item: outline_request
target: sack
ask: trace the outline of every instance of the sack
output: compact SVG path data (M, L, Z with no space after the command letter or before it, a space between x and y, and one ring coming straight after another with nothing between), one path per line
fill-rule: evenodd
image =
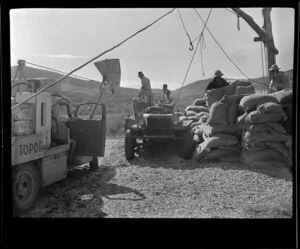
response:
M188 116L187 120L188 118L188 120L192 120L196 122L200 120L199 119L197 116Z
M237 138L235 136L227 134L221 133L217 133L212 137L206 138L204 142L201 145L203 149L206 148L216 148L220 146L233 146L237 144L238 142Z
M284 89L284 90L276 92L272 94L278 101L281 105L283 105L287 103L291 103L293 100L293 89Z
M179 121L187 120L187 117L185 116L180 116L179 119Z
M196 133L193 137L193 141L197 143L203 142L202 136L201 136L197 134Z
M274 142L268 141L270 142L265 142L266 146L271 149L278 151L284 158L288 160L289 158L289 154L287 149L284 145L283 143L278 142Z
M244 86L242 87L251 86L252 85L251 81L238 81L237 83L237 87L239 87Z
M245 124L246 124L245 121L248 115L248 113L244 113L244 114L238 117L237 122L236 122L238 126Z
M240 100L246 95L225 95L220 101L220 102L225 103L229 105L234 104L239 105Z
M193 128L202 124L202 122L200 121L196 121L198 122L194 122L189 126L192 128Z
M245 94L249 95L251 94L255 94L255 89L253 85L251 84L252 85L244 86L238 86L236 89L235 94Z
M199 114L198 112L196 116L200 118L200 117L204 116L208 117L210 115L206 112L199 112Z
M218 149L227 150L229 150L237 154L240 154L241 152L241 148L240 150L239 146L219 146Z
M282 120L286 119L286 116L284 112L278 113L260 113L258 110L250 112L245 119L245 123L251 123L249 124L258 123L276 122Z
M224 103L218 102L217 102L213 104L210 109L210 116L207 122L209 124L222 124L226 125L228 124L227 119L228 105Z
M236 153L230 150L219 149L219 148L217 149L213 149L208 153L205 154L204 157L207 161L216 161L214 160L220 161L221 158L236 157L240 156Z
M272 149L264 149L266 150L254 151L244 151L241 153L243 160L246 164L250 163L254 161L258 161L277 160L284 160L281 154L276 151Z
M249 112L256 109L256 107L265 103L271 102L279 104L277 103L279 103L277 99L272 95L268 94L253 94L251 95L245 96L241 99L240 104L241 107L245 112Z
M186 116L188 117L192 116L196 116L198 114L194 111L186 111Z
M278 123L274 122L270 122L268 123L250 124L248 124L250 128L246 129L252 133L264 132L273 133L286 133L286 131L282 125Z
M281 159L275 160L270 159L268 160L258 160L247 163L250 167L257 168L273 170L280 168L288 168L290 167L288 163L289 162L287 162L283 160L279 160Z
M286 148L291 149L292 147L292 136L288 136L288 138L284 145L285 145Z
M206 106L206 102L205 98L199 98L197 99L193 102L194 107L195 106Z
M261 114L266 113L282 113L283 111L283 110L280 104L272 103L273 102L270 102L260 105L257 107L257 111L261 113Z
M203 132L209 137L212 137L214 134L219 133L224 133L235 134L236 130L236 128L234 126L230 125L217 124L213 124L211 125L203 125L202 128Z
M203 106L197 106L191 105L187 107L186 107L185 111L193 111L197 113L204 112L208 112L209 110L207 107Z
M288 140L288 136L281 133L272 133L262 132L252 133L248 131L247 130L244 134L243 138L245 142L249 142L248 141L255 144L257 143L270 141L277 142L285 142Z

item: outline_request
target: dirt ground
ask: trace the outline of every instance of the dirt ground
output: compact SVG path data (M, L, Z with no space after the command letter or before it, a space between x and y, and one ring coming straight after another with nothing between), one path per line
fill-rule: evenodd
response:
M129 163L126 159L124 153L124 138L107 139L105 157L99 159L99 169L93 172L89 171L87 166L82 167L69 171L67 179L49 186L42 189L34 208L23 217L74 217L137 218L275 218L288 218L292 216L292 178L284 169L273 172L266 170L252 169L240 163L198 163L191 160L184 160L177 156L176 146L159 144L152 147L147 158L136 158Z

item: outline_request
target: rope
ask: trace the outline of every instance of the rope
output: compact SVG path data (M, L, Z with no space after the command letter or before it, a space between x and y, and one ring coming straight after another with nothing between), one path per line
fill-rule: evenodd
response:
M192 63L195 56L196 52L201 40L201 38L205 29L207 23L209 18L212 11L212 7L211 9L208 16L202 31L197 43L196 48L194 52L190 62L186 73L184 79L180 88L177 96L175 101L173 102L176 103L179 98L179 97L181 93L181 91L186 79Z
M55 69L54 69L47 67L36 64L26 61L26 63L30 65L34 65L34 66L46 69L56 72L66 74L68 73ZM80 76L72 74L73 77L75 77L90 81L92 80L81 76ZM96 82L98 82L97 80ZM100 81L99 83L101 83Z
M250 81L258 84L263 84L265 83L258 82L251 79L241 70L235 62L231 59L223 48L220 44L216 39L212 33L206 25L206 28L214 40L218 45L226 56L235 66L240 72L241 73ZM202 18L195 8L194 9L198 16L204 24L204 22Z
M191 51L193 50L193 45L190 37L183 21L179 8L177 9L178 11L178 13L180 17L181 22L186 33L190 42L190 46L192 46L188 49Z
M263 45L261 42L260 46L261 44L260 49L261 47L261 52L262 66L263 80L265 84L265 75L264 60L264 54L263 49Z
M62 77L61 78L45 87L31 96L23 101L20 102L11 108L11 110L12 110L19 106L30 99L34 97L45 90L60 82L66 78L70 75L79 70L90 63L91 62L97 59L103 55L111 51L120 46L124 43L138 34L143 31L147 29L166 16L175 10L175 8L173 8L173 9L160 17L145 27L139 30L132 35L127 38L118 44L111 48L96 56L77 68L76 68L66 75Z

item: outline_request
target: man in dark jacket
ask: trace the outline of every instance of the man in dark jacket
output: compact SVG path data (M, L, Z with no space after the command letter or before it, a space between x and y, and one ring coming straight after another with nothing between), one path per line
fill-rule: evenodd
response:
M224 75L220 70L216 70L215 72L215 76L213 80L209 83L205 90L205 91L214 89L223 87L229 85L226 80L221 77Z

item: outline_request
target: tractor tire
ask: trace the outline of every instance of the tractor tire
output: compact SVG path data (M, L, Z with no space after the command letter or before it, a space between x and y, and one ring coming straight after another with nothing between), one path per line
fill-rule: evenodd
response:
M193 137L191 131L187 131L189 132L186 132L186 140L185 138L182 142L182 147L181 147L179 152L179 156L184 159L191 159L193 155L195 148L195 144L193 140Z
M127 160L130 160L134 158L134 155L136 143L136 139L131 137L130 135L126 134L125 139L125 155Z
M34 205L41 187L41 178L39 173L34 164L30 163L26 163L18 166L14 166L12 170L12 188L13 210L13 215L18 216L24 214L34 207Z
M90 171L96 171L98 168L98 157L96 156L94 156L92 160L92 162L91 160L89 164L90 166Z

